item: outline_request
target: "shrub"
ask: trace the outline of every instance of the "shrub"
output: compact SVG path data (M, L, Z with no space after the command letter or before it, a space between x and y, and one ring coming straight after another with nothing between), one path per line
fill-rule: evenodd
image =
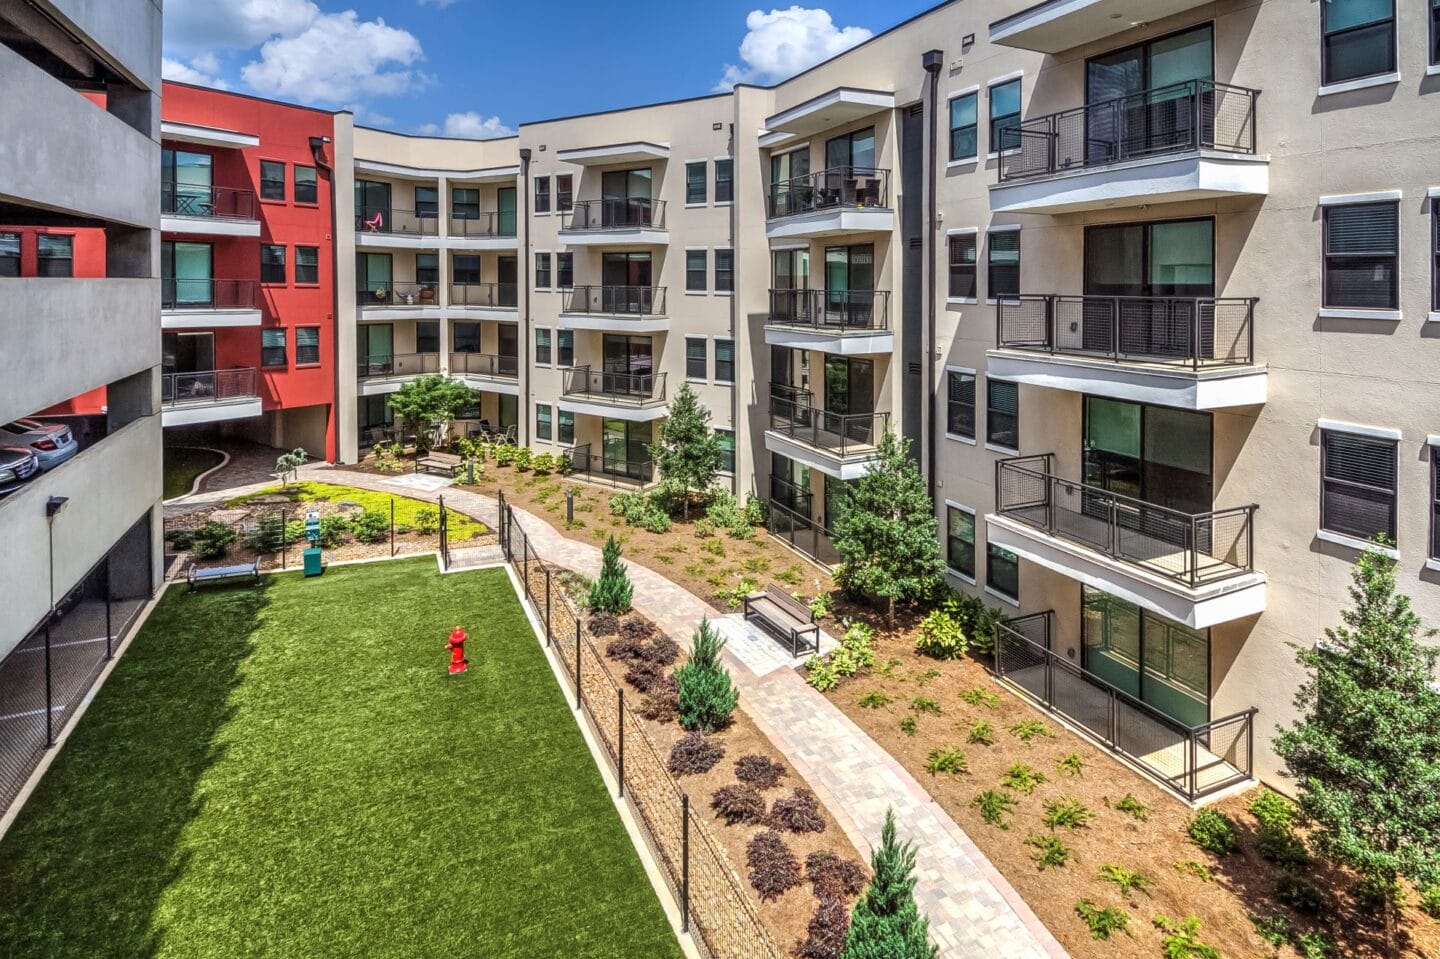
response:
M902 719L899 724L900 730L908 736L912 737L916 735L918 731L918 727L914 718L907 716Z
M746 597L755 593L758 585L755 580L748 577L739 577L737 585L729 588L717 587L716 594L718 598L725 600L728 608L733 609L739 609Z
M1074 778L1083 778L1083 772L1084 764L1079 754L1075 752L1071 752L1056 762L1056 770L1068 776Z
M969 650L984 655L993 655L995 647L995 635L996 627L1005 617L1000 610L986 606L984 602L976 597L960 593L954 593L955 605L954 615L968 641Z
M389 534L390 528L390 518L388 514L377 510L366 510L349 522L351 529L356 539L362 543L372 544L384 541ZM322 519L322 540L324 537L324 519Z
M1001 779L1002 786L1025 795L1032 795L1039 785L1048 781L1044 774L1024 763L1013 763Z
M1302 959L1325 959L1326 955L1332 951L1333 946L1323 933L1317 930L1311 930L1294 937L1293 944Z
M840 647L832 654L831 658L837 672L842 676L850 676L860 671L872 668L874 663L873 639L875 631L866 624L859 622L849 622L842 636Z
M1386 884L1378 877L1362 875L1354 884L1351 891L1358 909L1370 915L1381 915L1386 907L1387 895ZM1397 883L1388 890L1393 897L1397 907L1402 906L1406 897L1404 888Z
M763 507L752 497L748 497L744 507L740 506L733 494L725 490L717 490L712 493L710 502L707 506L705 520L717 529L724 529L732 539L748 539L753 533L754 528L764 523Z
M1265 942L1277 948L1290 942L1291 932L1289 920L1283 915L1277 914L1269 916L1252 915L1248 916L1257 933Z
M590 631L597 639L618 634L619 620L615 614L607 611L595 612L591 617L589 625Z
M1238 849L1238 838L1232 821L1222 813L1212 808L1207 808L1198 811L1188 824L1187 831L1190 840L1201 848L1216 855L1224 856Z
M975 745L992 746L996 741L994 728L989 722L981 720L971 724L967 738L968 742Z
M878 690L874 690L859 699L858 705L863 708L874 709L878 709L885 708L893 702L893 699L882 691Z
M1132 794L1128 793L1111 806L1116 810L1128 814L1140 821L1148 821L1151 809Z
M1263 788L1247 803L1247 809L1257 820L1262 827L1276 827L1287 831L1294 826L1298 817L1298 809L1292 802L1280 794L1271 790Z
M605 655L610 659L623 662L641 660L645 649L645 643L633 639L622 637L608 643L605 648ZM592 617L592 632L594 632L593 621Z
M223 557L238 536L230 526L210 520L189 534L189 549L200 559L211 560Z
M738 702L739 694L721 660L724 642L707 619L703 618L693 637L690 656L674 671L678 686L680 724L687 730L715 731L727 727Z
M680 654L679 644L667 636L661 635L655 637L642 647L641 657L644 661L660 667L669 667L678 661ZM626 624L622 624L621 633L623 634Z
M286 525L279 515L267 515L260 519L253 530L245 538L246 545L258 553L272 553L280 551L287 543L285 539Z
M618 632L621 637L643 643L655 635L656 629L652 623L637 614L627 618L620 624Z
M1221 959L1220 954L1215 948L1200 941L1198 937L1200 926L1199 918L1191 915L1178 924L1162 915L1157 915L1152 919L1153 924L1164 933L1162 937L1162 952L1166 959Z
M633 586L620 559L621 547L612 534L607 539L603 549L601 570L590 591L587 604L592 611L613 613L617 615L630 611L632 604Z
M1009 830L1009 824L1006 817L1010 814L1018 803L1010 793L993 790L986 790L975 797L970 805L977 810L983 821L1004 830Z
M1317 885L1302 874L1293 870L1283 869L1276 873L1273 890L1276 900L1303 914L1318 918L1324 915L1327 907L1324 894Z
M677 776L705 773L714 767L724 756L725 751L723 746L702 732L690 732L676 742L671 750L668 762L668 771Z
M915 642L915 650L924 655L943 660L951 660L963 655L969 646L959 623L947 608L943 607L931 611L921 620L920 633Z
M1036 737L1054 738L1054 735L1043 722L1037 719L1027 719L1019 722L1009 727L1009 732L1024 743L1028 744Z
M804 664L806 671L806 683L821 693L830 691L838 685L841 678L832 658L815 655L808 658Z
M1035 848L1032 858L1041 870L1062 867L1067 864L1071 853L1069 847L1060 837L1050 833L1040 834L1031 833L1026 837L1025 843Z
M1098 907L1092 900L1084 899L1076 903L1075 911L1086 925L1093 939L1107 942L1115 932L1123 932L1129 935L1129 915L1116 907Z
M657 687L666 677L661 668L645 661L637 661L624 673L624 680L638 691L642 693L650 693L656 691Z
M621 517L629 526L642 528L658 534L667 532L671 526L671 519L669 513L660 507L651 495L641 492L617 494L611 498L610 507L612 514Z
M777 899L789 889L802 881L800 863L781 837L775 832L767 830L755 835L747 845L747 862L750 882L765 902Z
M678 717L678 699L667 683L667 690L663 693L652 693L645 696L641 703L640 714L643 718L663 724L675 721ZM672 684L673 678L669 678Z
M1208 883L1213 881L1213 876L1206 864L1193 860L1187 860L1174 863L1173 867L1180 875L1189 875Z
M822 897L813 916L808 923L806 939L796 945L795 954L802 959L840 959L850 927L849 913L844 901L835 897Z
M916 677L917 684L923 686L935 679L939 678L943 675L940 670L931 668L927 670L923 673Z
M772 829L798 833L821 832L825 830L826 826L814 794L804 787L796 787L790 796L774 800L767 821Z
M998 696L982 687L976 686L960 694L960 698L970 706L992 709L998 705Z
M1122 896L1128 897L1133 890L1146 891L1154 885L1151 880L1142 873L1131 871L1120 865L1111 863L1100 865L1098 875L1101 880L1112 883L1117 886Z
M694 536L701 539L705 539L714 535L715 527L713 523L706 519L697 519L692 525L692 532Z
M917 696L911 699L911 709L918 713L938 715L942 714L942 709L939 703L935 700L931 698L922 696Z
M968 772L968 761L963 752L957 747L937 747L928 754L925 764L926 771L933 775L943 774L952 775Z
M440 524L440 515L438 509L431 507L424 507L417 510L414 515L412 526L415 532L425 535L433 535L439 532Z
M1094 813L1078 800L1070 797L1063 797L1059 799L1046 801L1043 805L1044 811L1042 822L1051 829L1064 828L1073 830L1086 827L1094 817Z
M808 854L805 865L806 875L817 898L822 899L852 897L858 895L865 887L868 876L863 865L856 860L843 858L828 850L820 850Z
M763 755L757 754L749 754L737 760L735 764L735 773L738 780L761 790L765 790L775 787L787 772L784 765Z
M764 820L766 813L766 803L758 790L751 786L740 784L730 784L717 789L712 797L711 806L720 818L730 825L743 824L759 824Z
M318 545L323 548L332 549L341 546L344 542L346 533L352 531L352 522L343 516L333 514L321 517L320 523ZM386 521L388 528L388 517Z
M1440 920L1440 885L1433 885L1421 890L1419 908L1433 919Z
M1310 855L1304 841L1289 828L1270 823L1262 823L1257 832L1257 849L1262 858L1283 867L1298 868L1308 865L1310 861Z

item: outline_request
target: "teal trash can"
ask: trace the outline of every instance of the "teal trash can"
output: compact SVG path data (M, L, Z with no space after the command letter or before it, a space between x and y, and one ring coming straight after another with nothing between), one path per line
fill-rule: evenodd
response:
M316 576L323 574L322 549L318 547L312 547L303 550L303 568L305 577Z

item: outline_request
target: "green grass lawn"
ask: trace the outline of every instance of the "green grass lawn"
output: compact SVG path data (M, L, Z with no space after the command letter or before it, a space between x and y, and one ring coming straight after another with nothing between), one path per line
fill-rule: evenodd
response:
M221 463L224 459L221 454L212 450L187 447L166 447L163 452L163 497L167 500L187 494L198 476Z
M266 577L262 587L218 587L192 594L172 588L137 637L0 846L0 956L348 957L375 956L670 959L682 954L506 575L499 569L441 576L428 558L333 568L318 580L292 574ZM448 677L444 641L457 622L471 635L469 674Z

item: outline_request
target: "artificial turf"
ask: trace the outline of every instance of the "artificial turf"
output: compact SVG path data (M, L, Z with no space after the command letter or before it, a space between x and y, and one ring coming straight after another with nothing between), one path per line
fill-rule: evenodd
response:
M171 588L142 629L0 845L0 957L114 956L236 957L473 956L494 959L605 957L668 959L682 954L507 577L500 569L441 576L428 558L331 568L318 580L291 574L265 577L261 587L218 587L193 594ZM447 676L445 639L458 622L470 633L468 674Z
M223 455L213 450L188 447L165 447L163 455L163 498L167 500L188 494L196 479L204 472L220 464L224 459Z

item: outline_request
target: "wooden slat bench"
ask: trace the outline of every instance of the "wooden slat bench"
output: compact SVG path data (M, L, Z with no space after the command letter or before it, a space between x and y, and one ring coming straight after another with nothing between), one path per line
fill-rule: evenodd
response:
M780 632L790 645L792 656L798 657L807 648L817 655L819 651L819 629L808 606L791 596L776 584L770 584L764 592L753 594L744 598L743 605L744 619L756 617Z
M189 591L195 590L198 584L205 582L220 581L237 578L253 578L255 583L259 584L259 563L258 559L250 563L211 567L190 566L186 575Z
M432 451L427 453L422 457L417 458L415 472L419 473L422 469L439 471L448 476L454 476L456 469L463 465L463 458L459 455L441 452Z

